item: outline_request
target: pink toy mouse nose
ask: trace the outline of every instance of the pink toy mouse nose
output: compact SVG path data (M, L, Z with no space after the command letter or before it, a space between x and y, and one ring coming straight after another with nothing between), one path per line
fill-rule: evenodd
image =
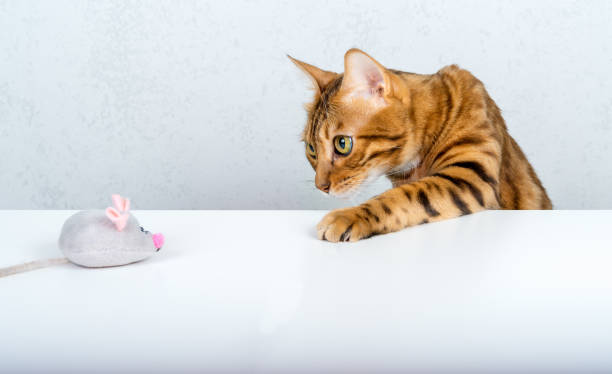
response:
M159 233L155 233L157 234L153 234L152 237L154 244L158 251L161 249L164 243L164 238L163 234Z

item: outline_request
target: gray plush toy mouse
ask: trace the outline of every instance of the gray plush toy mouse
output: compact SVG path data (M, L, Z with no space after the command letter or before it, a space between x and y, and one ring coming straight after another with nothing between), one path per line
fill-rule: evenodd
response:
M136 218L129 213L130 201L116 194L111 196L115 206L102 210L80 211L67 219L62 228L59 240L59 247L65 256L65 258L35 261L6 268L0 269L0 277L49 266L54 264L70 262L86 267L106 267L123 265L143 260L159 250L164 243L164 237L161 233L153 234L143 229Z

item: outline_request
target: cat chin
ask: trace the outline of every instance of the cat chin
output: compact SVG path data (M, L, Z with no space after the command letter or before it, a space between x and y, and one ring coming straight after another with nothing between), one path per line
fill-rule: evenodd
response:
M349 199L357 195L359 189L359 185L358 187L350 189L350 190L340 192L334 191L330 191L329 196L333 196L335 198L345 199Z

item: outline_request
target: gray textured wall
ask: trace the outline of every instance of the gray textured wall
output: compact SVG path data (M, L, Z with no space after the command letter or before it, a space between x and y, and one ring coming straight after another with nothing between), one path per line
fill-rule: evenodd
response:
M60 1L0 1L0 208L81 208L105 206L109 193L118 191L133 198L135 207L188 209L229 208L331 208L353 202L327 200L312 188L313 173L304 157L299 135L305 118L301 105L310 98L307 79L286 60L285 53L332 70L341 70L344 51L357 45L389 67L429 74L450 63L458 63L481 78L503 111L510 130L531 160L558 208L612 208L612 171L610 154L612 139L612 2L608 1L363 1ZM366 196L389 186L384 180L363 195Z

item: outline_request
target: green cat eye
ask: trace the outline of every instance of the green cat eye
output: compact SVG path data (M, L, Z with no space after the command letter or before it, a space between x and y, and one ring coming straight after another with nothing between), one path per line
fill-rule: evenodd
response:
M316 158L316 152L312 144L307 143L306 146L306 150L308 155L314 158Z
M348 136L336 136L334 139L334 144L336 152L337 153L344 156L349 155L352 149L352 138Z

